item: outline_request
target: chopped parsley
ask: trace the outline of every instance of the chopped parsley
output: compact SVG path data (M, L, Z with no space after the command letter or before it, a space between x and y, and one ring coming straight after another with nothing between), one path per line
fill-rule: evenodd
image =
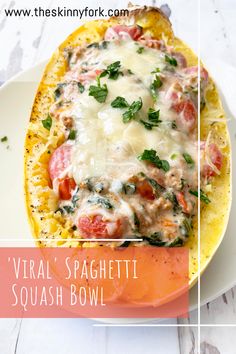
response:
M165 199L169 200L172 204L174 212L176 212L180 211L180 207L176 196L173 192L169 191L168 191L163 194L163 195Z
M194 165L194 162L191 156L187 153L183 153L183 155L182 155L186 162L188 164L192 166Z
M42 123L43 127L49 131L50 131L52 124L52 119L50 115L48 115L46 119L42 120Z
M144 125L144 127L148 130L152 130L152 128L158 126L156 124L150 123L141 119L140 122L140 123Z
M109 42L104 40L105 41L102 41L100 45L102 48L103 49L107 49Z
M135 114L142 108L142 100L141 97L138 101L134 101L129 107L127 111L123 113L123 122L126 123L127 123L134 118Z
M68 205L64 205L66 206L63 206L63 209L68 213L73 213L74 212L74 208Z
M81 94L82 93L83 93L85 89L85 87L79 82L77 82L78 88Z
M110 202L108 198L98 196L94 196L88 199L88 203L95 204L99 205L106 208L107 209L112 209L113 207L113 206Z
M165 54L165 61L171 65L176 67L178 65L177 60L172 56L168 56L170 55Z
M72 129L71 128L68 138L70 140L75 140L76 138L76 132L77 134L76 130Z
M174 241L170 242L163 241L163 235L161 231L158 231L149 236L142 236L143 240L147 241L150 245L158 247L164 247L162 246L169 247L179 247L183 245L184 241L179 237L177 237Z
M127 70L128 74L133 75L134 75L134 74L131 69L129 69Z
M58 100L60 97L63 91L63 89L66 84L64 83L61 83L57 84L57 87L54 92L54 96L55 100Z
M179 247L183 245L184 241L179 237L178 236L175 240L168 244L168 247Z
M144 47L139 47L136 52L139 54L142 54L144 50Z
M201 190L200 191L200 200L204 202L205 204L209 204L211 202L207 195ZM189 193L197 197L198 197L198 191L189 190Z
M7 142L8 141L8 137L6 136L5 136L1 138L1 142Z
M161 247L166 245L166 243L167 242L163 241L163 235L161 231L159 231L154 233L149 236L142 236L143 240L147 241L150 245L158 247Z
M72 201L73 208L75 208L77 204L78 199L79 201L79 196L76 194L74 194L71 201ZM78 192L78 189L77 190Z
M170 167L169 162L166 160L160 160L161 162L161 167L159 167L165 171L165 172L169 171Z
M120 70L121 65L119 60L107 66L107 69L103 71L100 75L100 77L104 77L108 75L108 78L114 80L115 80L119 77L120 73L122 76L123 74Z
M129 105L129 104L124 97L118 96L111 102L111 106L114 108L128 108L128 110L127 111L123 113L123 120L125 123L131 120L134 116L142 107L142 101L141 97L138 101L133 101L131 105Z
M185 237L188 237L192 229L192 226L191 219L185 218L180 226L180 230L181 234Z
M100 81L100 76L97 80L98 84L97 86L93 85L92 84L89 88L89 96L93 96L99 103L104 103L107 97L108 93L107 85L105 83L102 87Z
M164 191L164 187L161 186L155 179L149 178L147 176L147 179L150 185L151 185L155 192L160 193Z
M162 86L163 84L159 76L157 75L156 74L154 81L152 82L150 87L153 98L156 98L156 90Z
M152 150L144 150L144 152L139 156L138 157L139 160L142 160L147 161L153 164L158 168L164 170L165 172L169 171L170 167L169 162L166 160L161 160L158 156L155 150L151 149Z
M114 108L125 108L129 107L129 105L125 98L120 96L118 96L111 102L111 106Z
M161 72L161 71L158 67L156 68L151 72L152 74Z
M148 116L149 120L156 123L160 121L159 120L160 110L156 110L152 108L149 108L148 112Z
M147 130L152 130L153 127L157 127L162 121L159 118L160 114L160 110L156 110L152 108L149 108L148 113L148 122L143 120L140 120L140 122L144 125Z

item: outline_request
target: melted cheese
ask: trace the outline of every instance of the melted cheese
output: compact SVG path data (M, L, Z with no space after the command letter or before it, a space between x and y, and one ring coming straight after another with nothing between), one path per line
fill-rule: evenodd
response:
M96 69L104 69L110 64L119 60L121 64L121 72L130 68L135 75L125 74L119 76L117 80L112 80L106 77L101 78L101 85L106 84L108 89L108 94L105 103L100 103L85 90L80 96L69 113L74 117L78 136L74 149L72 159L71 173L77 183L92 176L107 176L111 178L125 180L131 176L145 170L145 165L136 158L146 149L155 149L161 159L165 159L172 163L170 157L173 153L181 154L186 151L192 155L196 155L196 149L186 134L171 129L168 121L173 120L175 114L163 100L159 100L155 106L150 91L150 85L156 75L151 72L157 67L163 68L165 64L163 53L155 49L145 48L142 54L137 54L137 50L140 46L136 42L127 40L120 43L109 43L109 49L97 50L91 52L86 59L88 63ZM129 104L141 98L143 103L142 109L135 115L137 119L125 124L122 119L122 115L127 109L112 108L111 103L118 95L125 98ZM150 107L160 110L160 119L164 121L159 127L149 131L139 122L138 118L147 119L147 112ZM82 57L78 65L86 60Z

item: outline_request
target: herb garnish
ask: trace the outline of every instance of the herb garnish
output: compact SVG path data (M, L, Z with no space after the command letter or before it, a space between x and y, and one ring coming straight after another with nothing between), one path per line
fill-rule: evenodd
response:
M106 208L107 209L112 209L113 207L113 206L110 202L108 198L103 197L99 196L94 196L88 199L88 203L101 205L102 206Z
M142 236L143 240L147 241L150 245L158 247L161 247L166 245L166 242L162 240L163 235L161 231L159 231L154 233L149 236Z
M73 208L75 208L77 204L78 199L79 201L79 196L77 195L78 189L77 190L76 194L74 194L71 201L73 206Z
M180 226L180 230L183 236L188 237L192 229L192 224L190 219L186 218L185 218Z
M80 93L83 93L85 89L85 87L79 82L77 82L77 83Z
M7 142L8 141L8 137L6 136L5 136L1 138L1 142Z
M124 123L127 123L134 118L135 114L142 108L142 100L140 97L138 101L133 101L131 105L129 105L129 104L124 97L118 96L111 102L111 106L114 108L127 108L129 109L122 114Z
M143 240L147 241L150 245L158 247L164 247L162 246L169 247L178 247L183 245L184 241L179 237L178 237L173 241L168 243L168 242L162 240L162 238L163 236L161 231L158 231L149 236L142 236Z
M42 123L43 127L49 131L50 131L52 124L52 119L50 115L48 114L47 118L43 120L42 119Z
M134 118L135 114L142 108L142 100L141 97L138 101L134 101L129 107L127 111L123 113L123 122L126 123L127 123Z
M155 193L155 194L160 193L164 191L164 187L163 187L155 180L151 178L147 177L147 179L149 183L152 187Z
M156 68L151 72L152 74L157 73L159 73L161 71L158 67Z
M154 123L158 123L162 121L159 120L160 113L160 110L156 110L152 108L149 108L148 113L148 117L150 121Z
M139 156L138 157L139 160L142 160L150 162L156 166L156 167L165 171L165 172L169 171L170 167L169 162L166 160L161 160L158 156L155 150L151 149L152 150L147 150L145 149L143 153Z
M210 200L204 192L200 189L200 200L204 202L205 204L209 204L211 202ZM197 197L198 197L198 191L189 190L189 193Z
M140 122L140 123L144 125L144 127L148 130L152 130L152 128L158 126L156 124L150 123L141 119Z
M75 140L76 138L77 131L73 129L71 129L68 137L69 140Z
M163 196L164 196L164 198L169 200L172 204L174 212L175 211L176 212L180 211L180 207L177 199L175 194L172 192L168 191L166 192L165 192Z
M93 85L92 84L89 88L89 96L93 96L99 103L104 103L108 94L108 91L107 86L105 83L102 87L100 81L100 77L98 77L97 80L98 85L97 86Z
M183 245L184 241L179 237L178 236L175 240L168 244L168 247L179 247Z
M139 47L136 52L139 54L142 54L144 50L144 47Z
M119 60L107 66L107 69L103 71L100 75L100 77L104 77L108 75L108 78L114 80L115 80L119 77L120 73L122 76L123 74L120 70L121 65Z
M183 153L182 155L186 162L188 164L192 166L194 165L194 162L191 156L187 153Z
M106 40L102 41L100 45L102 48L103 49L107 49L109 42L110 41L104 41Z
M163 84L159 76L157 75L156 74L155 78L150 87L153 98L156 99L156 90L162 86Z
M172 56L168 56L170 55L165 54L165 61L171 65L176 67L178 65L177 60Z
M60 97L62 93L62 91L64 87L66 84L64 83L60 83L56 85L58 86L57 87L54 92L54 96L55 100L58 100Z
M120 96L118 96L111 102L111 106L114 108L124 108L129 107L129 105L125 98Z
M149 108L148 112L148 116L149 122L142 120L139 121L144 125L146 129L151 130L152 130L153 127L157 127L162 121L159 119L160 111L161 110L156 110L152 108Z

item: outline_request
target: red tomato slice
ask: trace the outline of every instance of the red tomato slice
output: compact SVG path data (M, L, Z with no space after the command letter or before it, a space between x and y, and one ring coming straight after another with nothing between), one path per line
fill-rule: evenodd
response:
M54 151L50 159L48 168L49 170L49 174L52 181L56 178L60 178L60 176L65 170L69 165L71 160L71 152L72 146L66 143L64 143Z
M119 25L115 25L115 26L108 28L105 34L105 40L109 41L112 40L125 38L126 35L124 34L128 34L133 40L137 40L141 35L142 33L142 28L139 26L131 26Z
M188 205L183 192L178 192L177 194L176 192L176 197L179 204L182 208L185 213L188 213Z
M179 114L179 119L182 124L186 127L188 131L192 131L196 124L197 118L197 111L192 101L191 100L187 100L185 101L181 101L172 105L172 109L177 113Z
M78 76L78 80L83 84L87 82L91 82L89 81L96 79L97 76L101 74L102 70L95 69L97 70L92 70L85 73L83 73Z
M155 194L153 193L153 189L149 182L146 180L142 180L144 181L139 181L136 186L137 192L144 198L150 200L154 200L155 198Z
M219 171L221 170L223 163L223 156L216 144L213 143L209 145L209 152L210 158L212 162ZM216 175L216 173L208 164L204 164L203 169L203 173L204 177L211 177Z
M71 194L72 190L74 190L76 186L76 184L73 178L65 177L67 178L62 179L59 183L59 195L60 199L65 200L69 200L71 198Z
M121 222L119 219L116 221L104 221L102 215L92 215L90 216L81 216L78 221L78 227L83 237L88 238L116 238L121 237Z

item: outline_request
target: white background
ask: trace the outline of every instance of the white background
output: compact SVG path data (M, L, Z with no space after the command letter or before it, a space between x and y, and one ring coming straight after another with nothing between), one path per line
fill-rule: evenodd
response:
M49 354L53 353L64 354L88 354L92 353L101 354L139 353L152 354L197 354L197 329L190 327L138 327L119 328L95 327L93 320L71 319L32 319L13 320L0 320L0 354ZM65 6L73 8L88 6L92 8L99 7L98 2L69 0L65 1L56 0L26 1L0 1L0 82L4 82L18 72L27 68L49 57L60 42L82 22L74 18L4 18L2 9L9 6L18 8L35 6L50 7ZM235 67L236 59L236 0L201 0L201 28L200 32L202 61L220 59ZM198 16L198 0L169 0L168 3L172 11L171 18L175 33L185 41L197 52L198 46L198 35L199 31ZM236 328L204 327L201 330L201 354L236 354ZM216 300L203 307L201 314L203 323L236 323L236 311L235 288L231 290ZM124 8L127 2L116 0L104 1L102 6L106 8ZM155 2L157 6L164 4L165 0ZM151 3L147 1L135 1L135 3ZM196 312L192 314L192 319L196 318Z

